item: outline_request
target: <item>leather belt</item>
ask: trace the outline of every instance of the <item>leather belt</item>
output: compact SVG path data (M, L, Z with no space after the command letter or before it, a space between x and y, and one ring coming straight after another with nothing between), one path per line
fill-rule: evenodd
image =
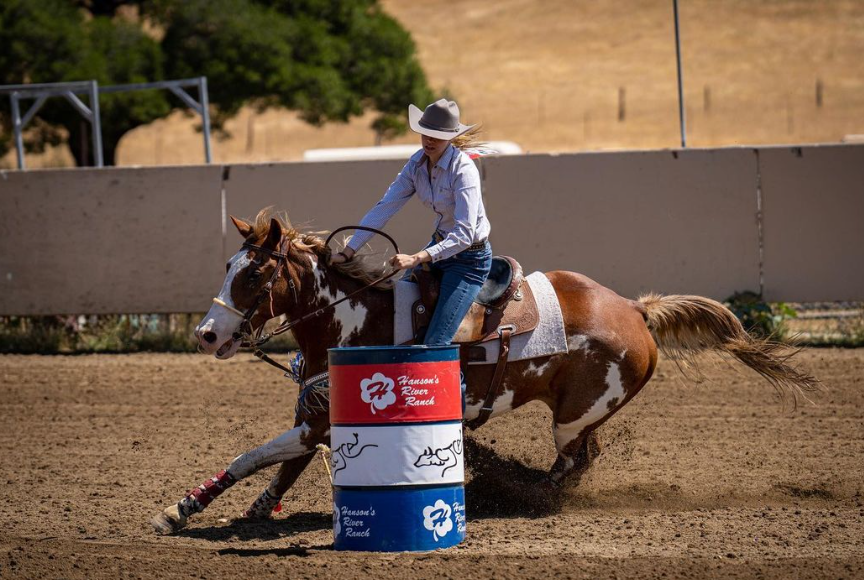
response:
M473 251L485 249L488 239L488 238L472 244L463 250L461 251ZM446 236L438 231L433 234L433 238L436 242L440 243Z

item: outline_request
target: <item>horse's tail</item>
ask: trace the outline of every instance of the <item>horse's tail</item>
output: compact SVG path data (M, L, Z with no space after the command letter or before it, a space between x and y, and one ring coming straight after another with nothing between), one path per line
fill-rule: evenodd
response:
M661 352L675 361L679 368L690 367L697 370L694 355L709 350L732 356L764 377L776 388L781 395L791 392L794 402L802 391L810 391L818 389L820 385L818 379L789 365L789 361L800 349L769 340L755 338L748 334L734 314L719 302L704 297L688 295L668 295L649 294L640 297L639 301L647 310L647 325Z

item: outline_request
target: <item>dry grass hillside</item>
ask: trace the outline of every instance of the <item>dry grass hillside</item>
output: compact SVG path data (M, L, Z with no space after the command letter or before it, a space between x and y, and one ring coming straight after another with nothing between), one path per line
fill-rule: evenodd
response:
M466 122L484 122L487 138L516 141L529 152L671 147L679 145L674 36L671 0L621 0L613 3L564 0L383 0L384 7L413 33L432 85L458 97ZM847 135L864 133L864 0L681 0L681 20L689 146L841 141ZM372 145L374 140L367 117L348 124L312 128L287 111L254 112L245 110L227 126L232 138L213 143L216 162L295 160L308 148ZM195 119L179 113L127 134L119 148L118 163L125 165L201 163L203 150ZM30 166L70 164L68 152L56 151L30 160ZM398 142L412 142L408 135Z

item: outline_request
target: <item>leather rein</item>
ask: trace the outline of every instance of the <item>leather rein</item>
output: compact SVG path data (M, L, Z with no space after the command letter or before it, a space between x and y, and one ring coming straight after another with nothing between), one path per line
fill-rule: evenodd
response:
M243 243L242 248L257 252L276 259L276 266L269 280L262 288L253 304L244 312L230 306L218 298L214 298L214 302L242 317L238 329L232 334L232 340L241 341L241 347L252 347L254 356L290 374L291 370L275 361L259 348L271 339L286 332L299 324L317 317L341 303L398 274L401 270L396 270L380 277L343 297L327 305L294 320L287 320L268 333L262 335L264 323L257 329L253 329L251 320L265 301L270 300L272 313L272 291L287 263L293 240L283 238L278 244L278 251L249 243ZM398 245L390 235L378 229L362 226L344 226L333 231L326 239L325 246L329 246L330 241L337 233L347 230L362 230L381 235L392 244L397 254L399 253ZM293 279L288 275L287 280L297 302L297 289ZM287 249L282 250L287 240Z

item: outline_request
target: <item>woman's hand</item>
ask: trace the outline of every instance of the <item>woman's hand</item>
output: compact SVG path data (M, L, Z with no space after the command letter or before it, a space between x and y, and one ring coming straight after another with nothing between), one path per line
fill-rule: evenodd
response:
M398 269L406 269L414 267L425 262L431 261L431 256L424 250L414 255L398 254L393 257L390 262L391 265Z

